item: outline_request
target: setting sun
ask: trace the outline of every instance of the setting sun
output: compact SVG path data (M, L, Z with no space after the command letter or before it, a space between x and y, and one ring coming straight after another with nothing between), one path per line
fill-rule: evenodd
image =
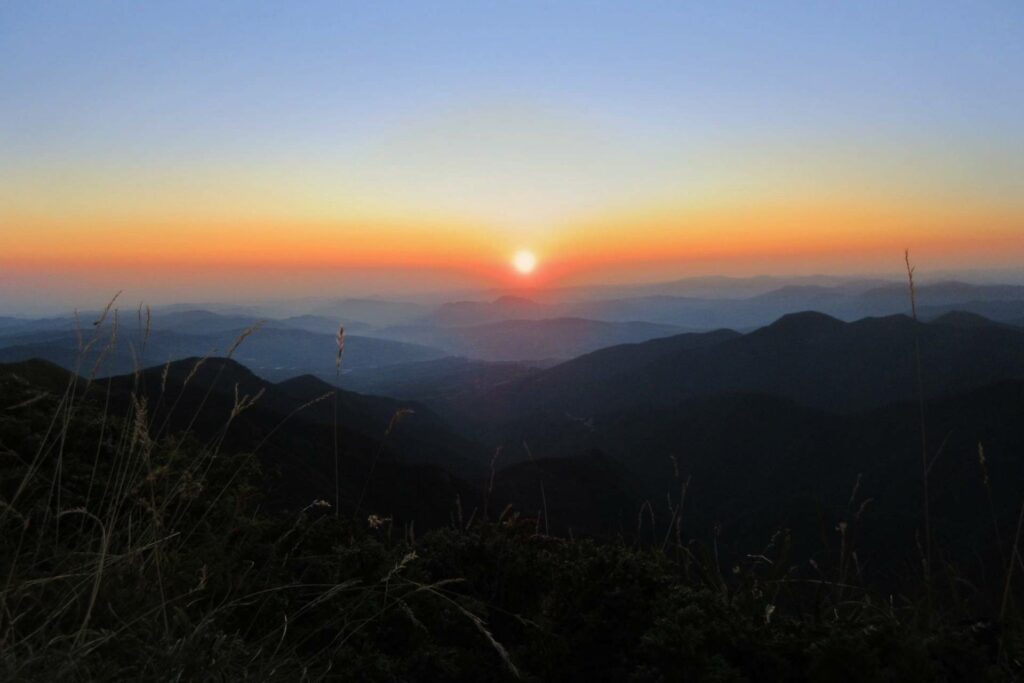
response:
M527 275L533 272L537 264L536 256L531 251L523 249L516 252L512 261L513 266L517 272L523 275Z

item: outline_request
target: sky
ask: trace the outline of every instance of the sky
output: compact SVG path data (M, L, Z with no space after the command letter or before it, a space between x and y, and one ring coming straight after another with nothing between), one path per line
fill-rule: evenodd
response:
M563 2L465 3L3 2L0 6L0 296L68 299L129 286L163 298L365 293L452 287L538 287L724 274L897 271L908 246L922 266L938 269L1002 267L1024 263L1024 3L976 2ZM525 276L511 267L513 254L524 248L536 254L537 268Z

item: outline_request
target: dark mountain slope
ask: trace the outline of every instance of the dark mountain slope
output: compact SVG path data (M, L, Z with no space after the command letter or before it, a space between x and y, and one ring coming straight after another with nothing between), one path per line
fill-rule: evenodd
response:
M942 325L965 328L990 327L994 326L999 327L1005 324L997 322L978 314L966 311L954 310L938 316L929 321L934 325Z
M739 333L728 329L705 333L690 333L661 338L641 343L619 345L598 350L505 385L483 396L473 396L471 401L457 403L456 408L469 415L488 417L498 417L519 412L553 411L559 414L579 410L580 402L568 398L594 394L603 395L611 383L618 382L619 378L640 377L651 368L689 350L714 345L739 337Z
M861 562L897 566L918 561L913 540L921 525L921 460L918 406L909 401L851 415L830 414L783 398L743 394L691 398L666 407L650 406L597 414L583 420L563 416L529 417L504 425L499 442L504 444L486 509L493 518L508 504L527 518L547 509L539 524L560 533L634 536L640 509L646 505L640 535L661 543L685 481L689 480L680 536L717 544L722 563L757 552L779 528L792 529L794 562L831 557L836 551L838 522L847 521ZM235 362L210 359L197 368L192 361L169 365L166 382L159 367L137 377L155 435L190 433L194 439L227 452L256 451L273 478L272 499L279 507L303 507L316 498L333 499L335 434L329 398L297 412L298 407L319 397L324 385L314 378L301 378L279 385L268 384ZM937 548L947 557L999 573L988 496L978 458L978 444L983 444L995 518L1005 541L1013 532L1024 473L1024 381L1010 381L927 402L925 408L932 509ZM396 403L342 393L337 434L344 514L353 514L355 502L367 491L360 515L374 512L417 522L417 530L448 522L457 495L466 515L483 514L484 487L468 485L436 466L417 463L423 452L441 448L419 412L400 421L382 447L380 426ZM56 401L67 386L69 375L46 362L0 366L0 377L32 387ZM135 376L93 382L86 397L98 413L108 401L110 415L125 415ZM235 386L239 397L263 395L224 430L236 401ZM14 416L13 406L0 401L4 416ZM821 319L819 330L827 336L831 321Z
M257 405L281 416L295 415L301 421L329 432L335 422L334 411L337 406L337 426L375 441L383 437L396 413L402 412L400 425L388 436L388 444L395 457L405 462L432 464L463 475L477 475L484 471L487 454L477 446L454 434L440 418L423 406L415 403L339 390L335 401L334 387L313 376L300 376L275 385L262 379L235 361L217 358L204 361L194 358L173 363L165 368L150 368L141 374L141 384L150 394L159 386L166 368L170 380L182 383L191 375L188 389L182 400L197 404L198 392L213 392L223 404L234 399L236 385L239 396L260 396ZM135 382L134 376L122 376L111 379L114 390L129 391Z
M280 387L267 382L234 361L212 357L197 368L198 358L171 363L165 383L162 367L144 371L138 377L139 394L145 396L156 434L173 434L188 430L207 443L222 439L220 449L225 452L252 452L258 449L262 461L272 474L272 500L288 507L301 507L315 499L334 500L335 442L339 450L340 485L344 514L381 514L418 522L424 526L444 523L457 495L470 502L474 490L448 470L467 469L478 456L473 446L445 429L428 411L390 400L343 392L338 397L337 438L333 419L334 399L324 396L331 388L314 380ZM133 375L94 382L93 391L97 397L110 389L112 412L125 412L137 380ZM238 397L258 397L252 407L235 417L224 431ZM385 440L385 432L395 412L408 407L417 411L403 416ZM361 498L365 499L359 511L352 509ZM308 393L296 397L299 384Z
M658 539L667 532L670 515L667 500L679 501L682 484L689 479L683 518L683 538L715 539L724 557L740 557L757 551L778 529L792 529L795 557L820 557L836 550L839 521L853 522L857 511L865 506L856 526L858 553L862 562L917 562L914 538L922 523L921 445L918 406L911 401L852 415L834 415L787 400L753 394L693 398L667 408L647 408L594 416L584 424L568 418L530 418L508 426L500 438L504 458L528 458L517 446L526 441L536 461L598 448L623 467L622 486L603 511L604 519L612 519L622 510L621 496L632 495L634 512L650 500ZM983 444L996 521L1006 539L1014 532L1024 475L1024 381L999 383L954 396L928 401L925 407L931 507L937 548L957 561L987 567L997 582L1000 570L978 445ZM586 465L568 462L560 470L548 469L543 480L550 504L551 490L573 490L573 480L588 475ZM581 528L595 513L576 514L570 505L551 513L550 525ZM531 490L528 480L518 489L521 502ZM533 486L539 496L539 478L534 478ZM536 514L531 506L522 512Z
M460 438L451 436L424 410L399 421L386 440L382 441L393 404L363 402L359 395L344 395L339 399L338 430L335 438L330 398L300 409L302 402L232 361L211 358L197 367L192 360L172 364L166 368L154 368L138 374L88 382L81 378L72 384L72 375L42 360L0 365L0 377L57 399L72 385L76 402L84 402L115 419L130 413L133 392L145 402L152 437L188 438L224 453L256 452L269 475L270 501L275 505L293 509L306 506L315 499L334 500L335 442L338 446L342 513L393 515L404 521L416 520L423 528L445 523L457 495L468 502L474 500L474 489L430 460L458 462L470 448ZM247 397L256 402L232 418L233 408Z
M522 415L537 411L581 415L617 411L643 405L668 406L690 397L736 392L756 392L790 398L804 404L832 411L856 411L915 396L915 344L919 343L926 396L939 396L966 390L1008 378L1024 377L1024 332L1015 328L992 325L959 326L917 323L907 317L868 318L849 324L822 314L810 312L784 316L771 325L742 336L676 349L671 339L711 342L713 338L685 336L661 340L657 344L609 349L571 361L495 391L490 400L505 413Z

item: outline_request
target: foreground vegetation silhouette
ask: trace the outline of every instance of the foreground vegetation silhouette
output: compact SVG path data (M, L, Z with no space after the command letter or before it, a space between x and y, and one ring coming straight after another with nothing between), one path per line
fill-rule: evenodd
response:
M920 535L905 541L920 563L900 567L902 592L878 591L858 556L855 533L866 504L852 495L850 510L832 531L840 541L821 562L801 560L785 528L740 555L720 553L717 534L707 544L688 539L682 518L687 482L680 479L669 526L655 533L652 505L639 506L635 530L597 539L553 532L544 514L493 502L493 479L471 508L458 484L432 484L431 469L420 469L417 487L377 462L386 442L363 444L368 460L345 450L339 477L351 478L334 501L310 498L296 505L301 488L280 486L287 474L263 451L273 443L246 431L244 417L258 412L266 395L237 384L228 404L197 383L203 372L223 373L230 365L200 358L186 366L133 374L129 386L92 378L94 367L71 373L38 361L0 366L0 560L4 583L0 600L0 676L12 680L600 680L817 681L1008 680L1020 674L1024 643L1020 611L1020 518L1011 537L998 541L1002 569L991 585L972 585L952 562L927 562L942 551ZM447 522L391 513L378 497L375 511L362 507L368 474L405 495L433 487ZM354 437L333 424L326 440L309 442L310 449ZM333 403L320 395L299 406L312 409ZM398 411L381 435L384 439L403 415Z

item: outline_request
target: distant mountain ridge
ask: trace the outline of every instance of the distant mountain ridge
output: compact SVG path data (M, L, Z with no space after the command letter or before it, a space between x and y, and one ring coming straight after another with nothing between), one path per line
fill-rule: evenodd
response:
M531 412L591 414L645 405L667 406L690 397L735 392L755 392L790 398L811 406L845 413L915 396L914 348L919 341L926 396L941 396L1009 378L1024 378L1024 330L1003 325L957 325L915 322L906 316L867 318L849 324L818 312L787 314L774 323L745 335L726 332L671 337L632 346L614 347L583 356L494 390L480 406L488 406L493 414L525 414Z
M680 328L669 325L639 321L611 322L571 317L503 320L482 324L447 326L410 326L391 328L379 331L382 336L444 349L452 355L469 357L486 361L542 361L548 359L566 359L614 344L635 342L680 333Z
M98 332L90 326L82 331L83 346L89 346L84 353L79 349L79 333L65 329L18 334L0 335L0 362L15 362L37 357L49 360L67 369L88 372L94 367L99 377L130 373L139 365L198 356L224 355L242 335L244 328L227 329L204 334L184 333L156 328L148 337L134 325L122 325L114 336L109 324ZM275 380L308 373L333 374L336 350L335 334L316 333L269 323L246 337L233 356L264 377ZM346 335L345 368L380 367L391 364L440 358L446 355L444 351L410 343L352 335Z
M427 402L433 407L447 410L451 405L486 392L499 385L535 374L541 370L539 366L517 362L496 362L475 360L462 357L447 357L441 359L400 364L378 369L353 370L345 375L341 382L344 387L362 392Z
M485 324L509 320L528 320L546 317L552 317L553 307L524 297L505 295L490 301L461 301L442 304L438 307L423 321L443 326L465 326Z

